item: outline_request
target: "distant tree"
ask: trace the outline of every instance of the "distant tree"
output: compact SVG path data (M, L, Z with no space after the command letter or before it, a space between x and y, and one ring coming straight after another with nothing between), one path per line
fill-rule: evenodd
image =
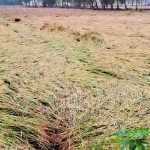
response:
M124 8L127 9L128 9L127 5L126 0L120 0L120 3L123 4L124 4Z
M43 0L42 3L43 7L52 7L56 4L56 0Z
M21 4L26 6L30 6L30 4L31 0L19 0Z
M0 5L14 5L18 4L18 0L0 0Z
M68 7L77 8L83 8L100 9L111 9L113 10L116 6L116 9L128 9L130 4L131 6L130 8L135 8L133 7L134 5L136 10L140 9L139 8L139 7L148 5L148 1L144 0L0 0L0 5L12 5L21 4L27 7L31 7L29 6L36 7L42 6L45 7L61 7L70 8ZM125 7L122 7L123 6Z

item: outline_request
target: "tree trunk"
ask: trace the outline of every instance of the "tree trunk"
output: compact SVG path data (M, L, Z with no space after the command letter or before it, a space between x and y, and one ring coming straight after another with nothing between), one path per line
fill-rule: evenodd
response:
M124 3L125 9L129 9L127 7L126 0L124 0Z
M117 10L121 9L119 7L119 0L117 0Z
M113 10L113 4L111 4L111 10Z
M98 8L97 0L95 2L96 6L95 4L97 10Z
M136 0L136 10L138 10L138 0Z

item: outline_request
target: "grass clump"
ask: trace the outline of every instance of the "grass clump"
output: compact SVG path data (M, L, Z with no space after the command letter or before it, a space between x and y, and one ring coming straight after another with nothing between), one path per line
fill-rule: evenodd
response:
M146 74L143 74L144 78L146 82L146 83L150 85L150 73Z
M30 113L19 111L21 110L16 110L12 108L10 108L0 107L0 111L2 114L2 112L6 113L10 115L16 116L29 117L33 117Z
M38 127L38 122L36 118L31 118L25 117L13 116L5 113L1 113L0 128L0 133L1 131L0 138L0 139L4 145L10 147L12 146L30 143L31 140L38 140L38 139L40 135Z
M100 36L102 35L96 32L87 32L83 33L79 32L75 31L77 32L72 32L72 34L77 42L85 41L87 41L85 42L90 41L97 45L97 44L100 45L105 42L104 41L104 39Z
M93 74L100 75L104 75L115 78L119 79L123 79L115 73L110 71L106 70L96 67L94 68L87 69L87 71L91 72Z

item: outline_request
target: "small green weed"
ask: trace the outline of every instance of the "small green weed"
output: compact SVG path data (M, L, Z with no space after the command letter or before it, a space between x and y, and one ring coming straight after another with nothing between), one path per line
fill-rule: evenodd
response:
M113 136L114 142L118 144L120 148L120 150L148 150L148 148L149 144L147 140L148 136L150 136L150 129L148 128L139 128L135 129L123 129L113 134Z

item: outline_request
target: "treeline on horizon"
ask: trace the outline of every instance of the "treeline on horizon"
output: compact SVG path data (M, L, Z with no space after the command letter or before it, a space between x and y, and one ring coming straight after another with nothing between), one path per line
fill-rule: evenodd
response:
M0 5L22 5L28 7L54 7L71 8L82 8L95 9L99 9L108 10L108 9L112 10L117 9L115 10L124 9L124 10L131 9L137 9L135 10L141 9L145 9L149 8L150 4L150 0L0 0Z

